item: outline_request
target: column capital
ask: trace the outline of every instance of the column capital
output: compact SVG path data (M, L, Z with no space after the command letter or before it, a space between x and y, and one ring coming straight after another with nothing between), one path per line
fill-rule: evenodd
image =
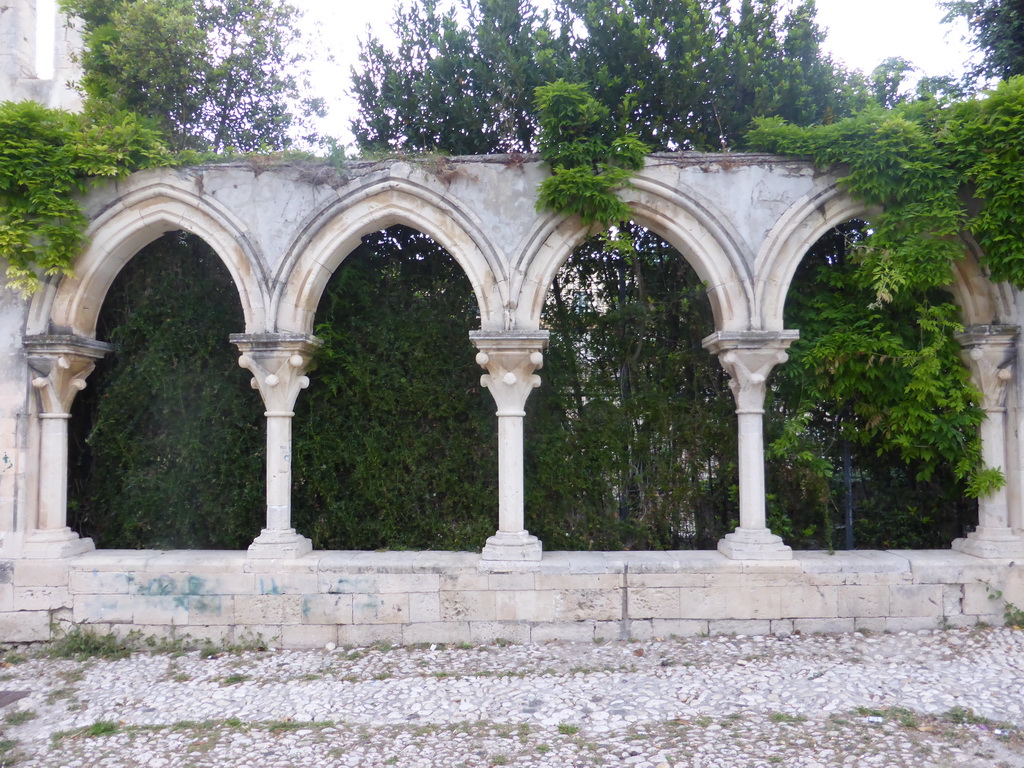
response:
M498 416L523 416L526 401L533 389L540 385L542 379L534 372L543 367L543 351L547 346L550 337L547 331L524 332L520 331L470 331L470 338L478 350L476 362L488 372L481 376L481 385L490 391L496 403Z
M114 348L109 344L92 339L70 335L35 335L24 338L23 345L27 353L29 367L33 374L32 385L39 395L42 415L52 417L67 417L76 394L86 387L86 378L94 370L96 361Z
M973 382L982 395L982 409L989 413L1003 411L1005 406L1006 385L1012 377L1012 367L1015 361L1017 340L1020 332L1019 326L1007 325L968 326L963 332L954 335L961 347L961 357L971 372Z
M748 331L719 331L703 339L702 346L717 355L720 363L730 376L729 385L735 400L737 413L763 413L767 379L775 365L785 362L788 358L786 350L800 335L795 329L776 332Z
M309 379L305 374L315 368L314 354L322 342L314 337L303 334L231 334L229 339L240 349L239 366L253 372L251 386L261 394L269 416L290 416L299 391L309 386Z

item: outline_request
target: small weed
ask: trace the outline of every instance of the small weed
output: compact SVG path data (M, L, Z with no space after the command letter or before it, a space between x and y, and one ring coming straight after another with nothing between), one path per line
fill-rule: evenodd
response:
M242 683L247 681L251 678L248 675L238 674L223 677L221 680L222 685L232 685Z
M98 721L84 729L83 735L91 737L100 737L114 734L120 730L120 724L110 721Z
M490 758L490 766L503 766L508 764L509 760L507 756L500 754L494 756Z
M73 697L76 692L74 688L70 687L62 687L48 692L45 698L45 702L48 704L52 704L61 699L69 699Z
M540 744L535 747L536 751L541 754L547 754L551 749L551 747L545 744Z
M386 642L382 642L376 644L372 646L372 649L377 651L384 652L388 652L396 648L390 643Z
M982 716L976 715L970 708L954 707L942 715L942 719L957 724L988 725L994 725L993 721Z
M265 724L266 729L271 733L277 733L307 729L315 729L332 727L336 724L332 721L320 721L316 722L298 721L274 721Z
M896 707L888 710L887 714L890 718L894 719L902 726L908 728L916 728L920 726L920 720L914 712L904 708Z
M12 651L8 651L3 658L3 665L16 665L25 662L28 658L26 655Z
M986 584L986 589L990 600L1003 600L1004 618L1005 623L1009 626L1020 628L1024 628L1024 610L1013 604L1005 600L1001 590L993 589L990 585Z
M580 729L579 726L567 723L561 723L557 726L559 734L566 735L574 735L579 732Z
M782 763L783 759L782 757L777 755L773 755L768 758L768 762L775 764Z
M173 682L182 683L187 682L192 678L187 674L178 672L170 678Z
M494 643L498 646L503 648L512 645L514 642L506 638L499 637L494 640Z
M432 677L434 677L438 679L442 679L450 677L451 673L444 671L440 671L432 673Z
M383 673L378 673L374 675L374 680L380 681L388 679L392 677L392 674L388 672L381 672Z
M774 712L769 716L770 722L778 724L793 724L805 722L807 718L802 715L792 715L780 712Z
M10 725L20 725L36 718L37 714L31 710L15 710L5 715L4 722Z
M465 641L461 641L456 643L454 647L459 650L471 650L475 647L473 644Z

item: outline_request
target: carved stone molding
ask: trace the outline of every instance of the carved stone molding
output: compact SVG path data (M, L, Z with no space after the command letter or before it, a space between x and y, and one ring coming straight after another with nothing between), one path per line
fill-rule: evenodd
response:
M982 408L988 413L1004 411L1007 383L1012 379L1016 347L1019 330L1017 326L994 325L969 327L955 336L962 348L961 356L971 373L973 382L982 395Z
M28 362L33 375L31 384L39 396L41 415L67 415L76 394L85 388L88 375L94 370L96 361L114 348L110 344L77 336L65 335L43 335L26 337L23 344L28 354Z
M702 342L703 346L718 357L720 363L730 376L729 385L734 397L738 414L747 413L763 414L767 379L774 367L789 360L786 350L800 335L796 330L776 332L717 332L705 338Z
M305 375L315 367L313 357L321 342L314 337L301 334L232 334L229 339L240 349L239 366L254 373L251 383L252 388L260 392L267 410L267 415L291 415L299 391L309 386L309 378Z
M488 372L481 376L481 385L489 390L496 403L498 416L523 416L526 402L532 390L541 385L541 379L535 372L543 367L543 351L548 344L549 333L545 331L533 332L481 332L470 332L470 338L479 351L476 357L477 363Z

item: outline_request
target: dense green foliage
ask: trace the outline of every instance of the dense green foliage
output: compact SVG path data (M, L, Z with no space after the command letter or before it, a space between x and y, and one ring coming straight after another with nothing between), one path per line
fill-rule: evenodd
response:
M5 258L7 286L24 294L33 293L39 286L39 272L45 275L71 274L71 264L83 245L86 220L74 195L84 191L97 178L121 178L135 169L169 163L169 155L156 132L143 126L135 116L124 112L102 121L45 108L33 102L0 103L0 257Z
M464 22L451 4L435 0L417 0L397 14L393 28L400 43L392 52L372 35L361 50L361 70L354 73L353 88L361 109L352 129L364 149L437 151L453 154L536 151L538 126L531 101L536 88L559 80L588 85L595 98L652 149L715 149L738 141L754 116L776 115L800 124L829 120L867 102L864 84L836 67L821 50L822 35L814 20L813 1L800 2L785 14L780 0L744 0L734 14L728 0L555 0L553 17L530 0L489 0L468 4Z
M323 113L322 101L303 98L301 77L296 75L304 61L294 6L275 0L61 0L61 9L81 19L84 48L81 61L84 72L81 84L89 109L104 112L112 108L130 110L158 124L174 149L266 151L288 147L300 129L309 128L305 115Z
M975 50L982 54L982 62L968 75L975 80L988 78L1007 79L1014 76L1024 75L1024 4L1019 0L954 0L942 4L948 12L947 19L961 18L966 20Z
M248 379L237 365L238 352L228 341L228 334L243 331L244 323L235 285L215 253L193 235L170 234L144 248L120 273L102 310L98 333L116 347L98 366L74 404L69 520L76 529L97 539L101 546L175 548L245 548L264 523L264 421L259 396L248 387Z

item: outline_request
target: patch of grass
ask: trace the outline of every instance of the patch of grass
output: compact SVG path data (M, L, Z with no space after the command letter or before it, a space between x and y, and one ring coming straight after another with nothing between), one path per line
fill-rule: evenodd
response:
M374 680L380 681L388 679L392 677L391 673L387 672L381 672L383 673L378 673L374 675Z
M508 765L510 759L505 755L499 754L490 758L489 762L491 766L501 766Z
M557 727L559 734L566 735L574 735L578 733L580 729L579 726L567 723L560 723Z
M988 718L975 714L971 709L962 707L954 707L941 716L943 720L958 724L987 725L996 725L993 721Z
M334 726L336 724L332 721L319 721L315 722L301 721L272 721L262 725L271 733L279 733L307 729L321 729Z
M808 719L802 715L791 715L787 713L778 712L774 712L769 716L770 722L778 724L793 724L805 722Z
M90 737L100 737L114 734L118 732L121 726L117 723L110 721L97 721L84 729L83 735Z
M61 699L71 699L76 693L75 689L71 687L62 687L48 692L45 698L45 702L48 704L52 704Z
M2 659L4 665L15 665L23 663L28 660L27 656L12 650L7 652Z
M78 661L84 661L91 658L100 658L109 660L127 658L134 650L129 638L121 639L110 633L103 635L81 630L77 626L44 646L41 652L42 657L57 659L70 659Z
M249 680L251 676L240 674L233 674L225 677L221 679L221 685L232 685L245 682Z
M15 710L4 716L4 723L11 725L21 725L37 717L37 714L31 710Z
M541 754L547 754L552 748L546 744L539 744L535 747L535 751Z

